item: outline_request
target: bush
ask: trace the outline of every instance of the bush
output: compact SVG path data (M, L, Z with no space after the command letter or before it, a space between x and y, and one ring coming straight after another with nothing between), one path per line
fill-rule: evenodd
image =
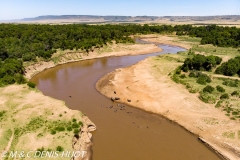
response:
M193 87L188 83L187 82L186 87L187 89L191 89Z
M175 73L176 74L181 74L181 66L180 66L176 68Z
M6 84L14 84L15 82L15 81L14 77L9 75L6 75L2 78L2 82Z
M78 125L79 124L81 126L83 126L83 122L79 121Z
M225 81L221 84L231 87L238 87L238 84L239 80L235 79L237 80L233 80L229 79L227 80L223 80Z
M68 131L72 131L72 127L70 126L68 127L67 128Z
M206 103L208 103L212 104L216 103L216 99L215 96L211 95L210 95L207 93L201 92L203 93L200 93L199 99Z
M74 129L74 135L78 135L79 133L79 129Z
M183 74L181 75L180 76L181 80L182 79L186 78L186 76L187 75Z
M64 151L64 148L60 146L57 146L56 151L60 152Z
M55 130L51 130L51 134L54 135L56 134L56 131Z
M195 78L196 76L195 72L191 71L189 75L189 77L191 77Z
M215 90L212 86L208 85L203 89L203 90L204 93L209 92L207 93L211 93Z
M240 113L238 111L234 111L233 110L232 115L238 115Z
M229 96L226 92L224 95L223 93L220 97L220 99L229 99Z
M75 123L73 123L72 126L72 128L79 128L80 127L79 124Z
M72 122L75 122L78 121L74 118L73 117Z
M65 131L65 127L59 126L60 127L56 127L55 130L59 132L61 132Z
M36 86L36 84L32 82L29 81L27 84L30 88L35 88Z
M180 83L180 80L176 74L175 74L170 78L176 83Z
M221 107L222 106L222 102L224 102L220 100L220 102L219 100L215 106L217 108Z
M239 92L237 91L235 91L230 94L233 96L239 96Z
M36 156L40 156L44 150L44 147L40 148L38 148L37 151L39 152L36 152Z
M1 111L0 113L0 117L3 117L6 112L7 111Z
M183 72L188 72L189 70L189 68L185 66L182 67ZM180 71L179 75L181 73ZM177 74L177 73L176 72L176 74Z
M190 90L189 88L189 92L192 93L197 93L199 91L196 89L191 88Z
M201 77L199 77L196 82L199 84L204 85L206 85L206 82L205 78Z
M26 80L23 75L19 74L16 74L15 76L15 80L18 84L22 84L26 83Z
M207 75L200 72L198 72L196 76L197 76L198 80L197 78L197 83L203 85L207 84L205 83L210 83L211 82L211 78Z
M218 85L219 86L216 86L217 91L222 93L225 92L225 89L222 87Z

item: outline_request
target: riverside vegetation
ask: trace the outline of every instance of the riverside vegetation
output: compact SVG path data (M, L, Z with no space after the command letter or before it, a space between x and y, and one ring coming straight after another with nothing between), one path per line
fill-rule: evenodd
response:
M59 50L71 50L82 51L87 55L95 49L104 47L104 44L111 43L114 41L117 43L134 43L130 36L138 34L160 33L171 33L176 32L177 35L188 35L192 37L198 37L202 38L200 44L211 44L224 47L238 47L240 44L240 29L235 27L222 27L214 25L195 27L191 25L178 25L174 26L168 25L136 25L131 24L121 25L85 25L81 24L65 25L46 25L24 24L0 24L0 85L3 86L9 84L17 83L21 84L26 82L23 77L24 73L24 67L30 63L28 62L47 61L55 61L55 59L51 56Z
M240 107L239 98L240 89L239 87L240 83L239 79L240 74L239 61L240 50L238 48L228 47L221 47L210 45L200 45L201 39L199 39L183 36L185 37L178 37L181 39L187 39L191 43L193 47L189 50L184 52L180 52L176 55L169 55L159 56L162 58L177 62L179 65L175 70L169 74L174 82L184 84L189 92L194 94L198 94L199 99L206 103L214 104L216 108L219 108L225 112L227 117L228 116L233 120L240 120Z

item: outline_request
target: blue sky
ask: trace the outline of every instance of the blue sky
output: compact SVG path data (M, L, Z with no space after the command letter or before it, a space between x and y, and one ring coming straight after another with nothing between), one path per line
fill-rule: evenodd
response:
M120 15L139 16L143 15L154 16L195 16L218 15L240 15L240 0L0 0L0 20L8 20L15 19L28 18L35 17L43 15Z

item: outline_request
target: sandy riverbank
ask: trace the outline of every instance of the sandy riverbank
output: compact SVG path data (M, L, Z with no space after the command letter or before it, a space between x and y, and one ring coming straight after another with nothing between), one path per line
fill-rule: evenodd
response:
M202 138L204 142L208 144L218 152L231 160L239 159L240 155L240 128L239 121L230 120L221 110L214 107L215 105L207 104L199 100L196 94L192 94L187 91L184 86L175 83L169 78L168 74L180 64L169 61L159 61L154 58L149 58L143 61L142 61L137 64L127 68L117 70L108 74L99 80L95 87L103 94L108 97L119 97L121 102L144 110L162 115L173 121L174 121L188 130ZM161 37L151 39L149 37L148 40L153 42L164 43L164 38L168 38L164 36ZM170 40L166 43L174 45L174 43ZM128 103L127 98L132 101ZM183 45L187 48L186 44L179 44ZM117 91L116 95L112 92ZM157 41L156 39L161 39L161 41Z
M82 52L66 51L64 53L60 53L60 51L57 53L53 55L53 59L52 61L47 62L41 61L25 67L25 77L29 79L35 75L36 74L48 68L51 68L57 65L71 62L85 60L89 59L105 57L116 56L135 55L153 53L162 51L157 45L151 44L117 44L113 43L113 44L105 46L104 48L96 49L88 54ZM54 59L57 59L56 63L55 61L54 63Z

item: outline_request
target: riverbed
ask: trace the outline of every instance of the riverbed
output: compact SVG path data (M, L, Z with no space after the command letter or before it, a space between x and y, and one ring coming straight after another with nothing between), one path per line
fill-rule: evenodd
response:
M114 57L107 57L76 62L60 65L42 72L33 77L32 81L36 83L38 89L48 96L65 101L67 106L71 109L79 110L86 114L97 126L97 130L93 134L93 159L96 160L143 160L147 159L152 160L167 159L171 160L180 159L205 159L221 159L217 154L198 140L198 137L190 133L178 125L157 115L146 112L138 109L114 102L97 92L95 85L99 78L116 69L126 67L134 64L148 57L166 53L176 53L184 50L183 48L166 45L158 45L165 51L145 55Z

